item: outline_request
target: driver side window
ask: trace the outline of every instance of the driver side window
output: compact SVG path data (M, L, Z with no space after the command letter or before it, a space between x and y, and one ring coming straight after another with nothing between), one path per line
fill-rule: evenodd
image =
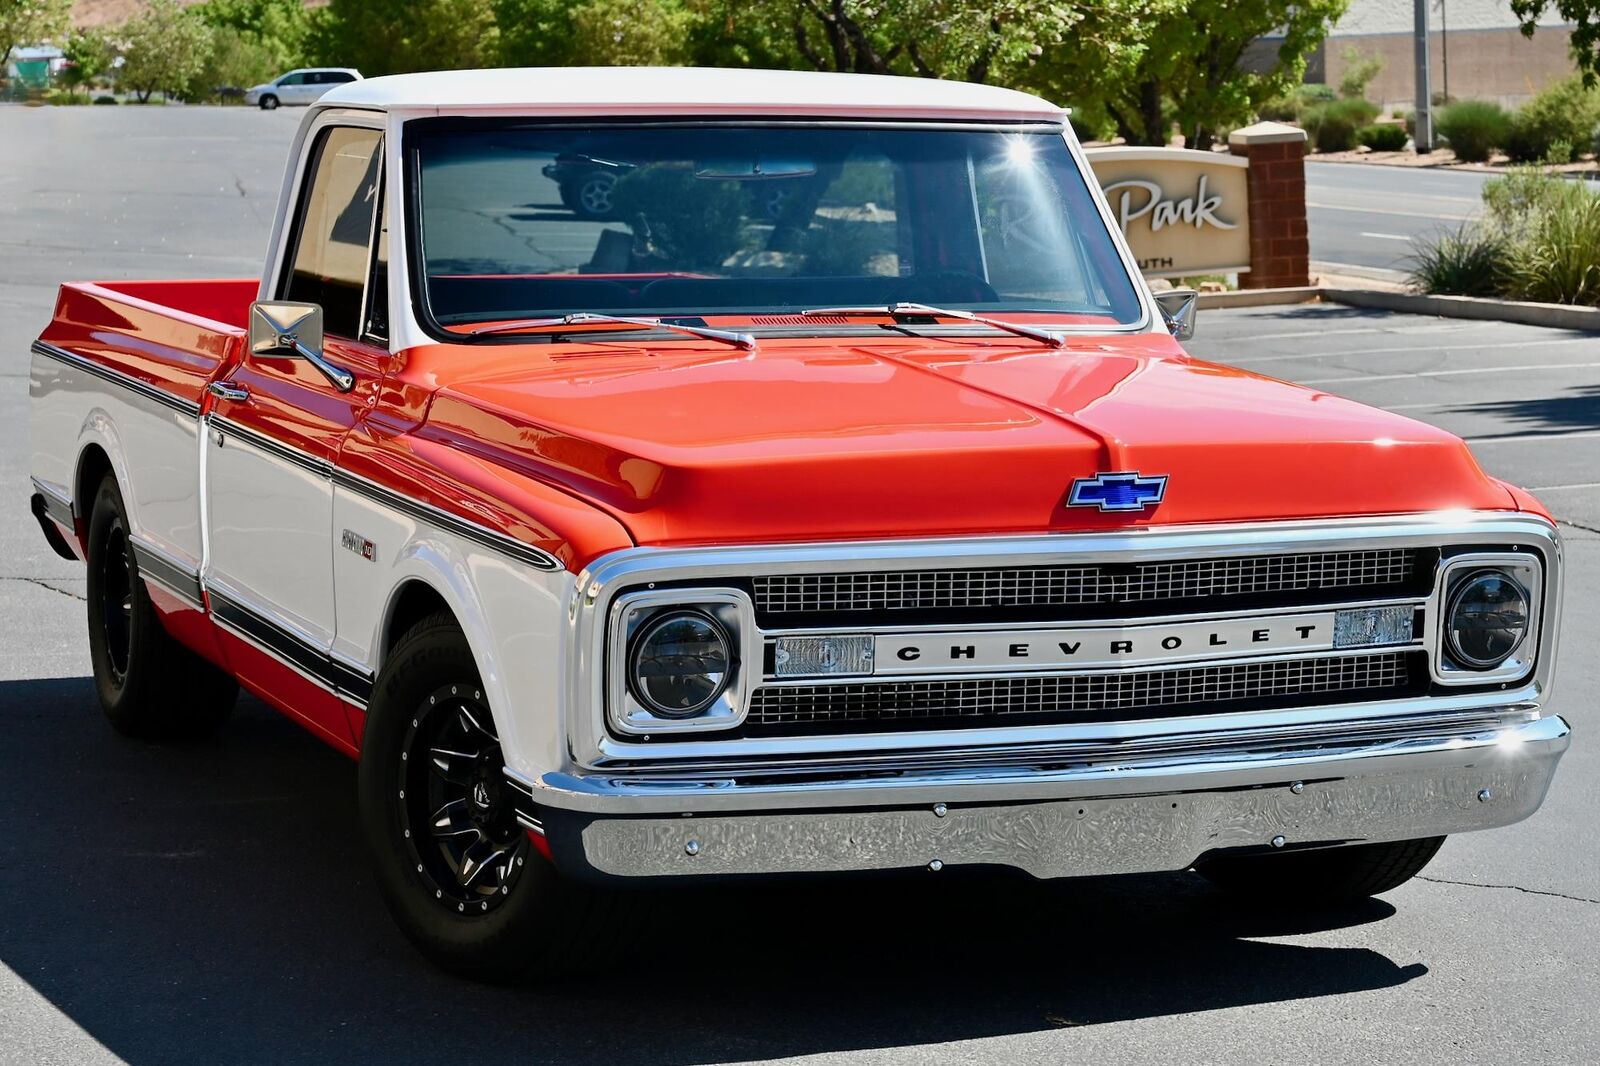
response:
M335 127L321 133L302 189L287 276L282 286L283 299L318 304L323 308L326 333L346 338L361 336L362 299L367 276L375 213L378 205L381 134L377 130Z

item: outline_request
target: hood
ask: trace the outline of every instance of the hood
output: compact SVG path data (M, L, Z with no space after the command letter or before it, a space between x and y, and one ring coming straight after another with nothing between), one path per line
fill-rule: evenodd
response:
M409 352L406 374L435 390L422 434L562 486L612 513L644 544L740 542L1109 529L1144 525L1387 514L1452 509L1512 509L1507 490L1484 475L1463 442L1438 428L1289 383L1188 358L1170 337L1142 336L1075 339L1062 349L984 339L765 341L755 353L690 344L439 346ZM1114 470L1168 477L1165 500L1141 513L1065 506L1072 480Z

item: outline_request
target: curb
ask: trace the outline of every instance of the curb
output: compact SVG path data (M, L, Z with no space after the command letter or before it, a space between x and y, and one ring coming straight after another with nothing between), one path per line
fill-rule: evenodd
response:
M1316 301L1323 290L1316 286L1301 286L1284 288L1244 289L1222 292L1200 293L1197 303L1197 308L1236 308L1295 304Z
M1541 327L1600 333L1600 308L1458 296L1439 296L1370 289L1307 286L1301 287L1235 291L1200 294L1197 305L1200 309L1245 308L1323 302L1355 307L1441 317L1510 322Z
M1503 321L1552 328L1600 332L1600 308L1582 307L1560 304L1535 303L1460 296L1438 296L1359 289L1323 288L1320 292L1321 300L1348 306L1457 318Z

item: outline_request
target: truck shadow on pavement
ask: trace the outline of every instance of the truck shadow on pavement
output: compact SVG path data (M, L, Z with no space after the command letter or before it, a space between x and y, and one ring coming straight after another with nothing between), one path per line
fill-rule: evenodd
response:
M1255 938L1327 931L1383 920L1395 911L1380 900L1297 924L1234 909L1192 875L1094 879L1053 885L1001 874L929 875L648 891L623 901L641 919L592 946L593 973L549 974L531 987L484 988L434 972L391 926L368 876L354 812L354 766L250 699L216 742L167 748L118 739L101 719L89 679L0 683L0 774L10 803L0 848L0 962L111 1052L134 1064L179 1061L432 1062L508 1054L537 1061L659 1063L716 1062L929 1044L1400 986L1428 971L1367 949L1264 942Z
M1585 385L1568 389L1563 394L1516 400L1499 400L1457 405L1448 408L1453 413L1489 415L1506 423L1503 433L1477 434L1474 439L1493 439L1498 436L1510 436L1542 433L1559 434L1576 430L1600 427L1600 385Z

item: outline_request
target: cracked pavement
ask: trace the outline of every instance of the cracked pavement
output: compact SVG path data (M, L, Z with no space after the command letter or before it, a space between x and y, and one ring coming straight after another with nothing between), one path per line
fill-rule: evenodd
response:
M1451 839L1423 876L1377 901L1301 919L1236 910L1188 874L1057 883L967 874L655 892L633 900L644 921L594 947L598 975L555 974L544 988L486 989L439 975L417 959L385 917L360 852L351 764L249 699L217 742L172 748L119 741L102 722L88 674L81 567L53 557L27 511L26 346L48 318L58 282L89 277L249 276L258 272L297 109L0 108L0 389L0 774L7 802L0 838L0 1063L443 1062L497 1048L549 1063L688 1063L798 1060L853 1063L1222 1062L1574 1063L1600 1061L1600 861L1595 850L1600 794L1592 697L1600 683L1600 339L1558 331L1314 306L1201 312L1193 353L1328 388L1463 433L1489 471L1538 490L1563 520L1569 573L1555 704L1577 731L1543 811L1520 826Z

